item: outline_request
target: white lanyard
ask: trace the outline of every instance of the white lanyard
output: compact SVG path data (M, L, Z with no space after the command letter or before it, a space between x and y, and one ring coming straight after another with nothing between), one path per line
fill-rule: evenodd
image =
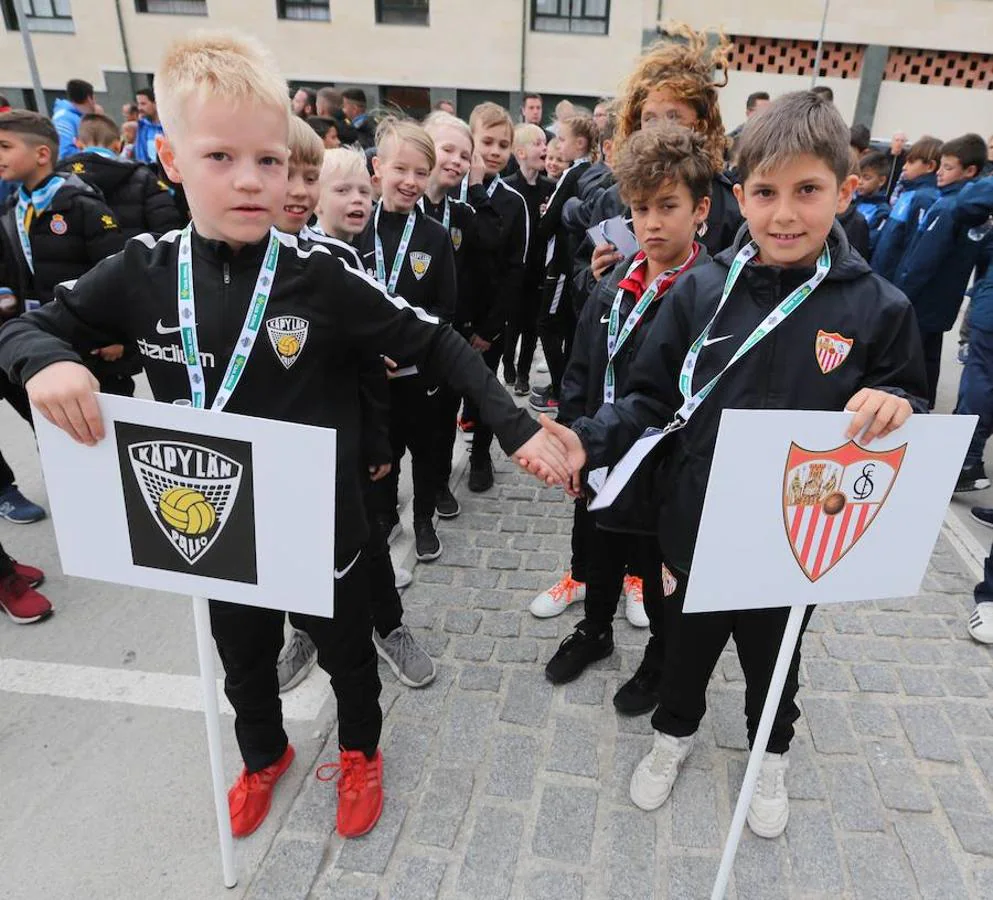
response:
M211 406L211 410L221 410L227 403L237 386L245 369L261 326L274 281L279 251L279 243L274 229L270 229L268 246L256 282L243 326L220 386ZM191 406L204 409L206 384L198 346L192 264L191 229L189 225L181 233L178 260L178 310L183 349L191 390Z
M447 231L449 228L451 215L449 199L447 195L443 195L443 212L441 220L441 223ZM425 208L424 199L423 197L418 200L418 206L426 215Z
M392 265L388 282L386 276L385 259L384 252L378 229L382 203L380 202L376 208L374 223L374 244L377 281L384 286L390 295L395 295L398 281L410 242L416 220L416 212L412 209L408 214Z
M18 199L15 211L15 221L20 244L29 270L34 274L33 257L27 225L27 218L29 210L33 208L34 217L41 216L48 208L58 190L66 183L65 179L55 175L41 188L30 193L22 186L18 192Z
M469 187L469 174L467 173L462 180L460 187L460 198L461 202L467 202L468 191Z
M494 177L491 183L487 189L486 193L488 198L492 198L492 197L496 190L499 185L502 184L502 179L499 173Z
M620 327L620 309L625 292L625 287L619 287L614 299L609 316L607 335L607 362L604 379L603 399L604 403L614 403L616 388L616 380L613 362L628 338L633 332L656 297L669 289L683 271L690 267L698 256L699 248L695 243L688 257L680 266L665 271L656 277L628 315L622 327ZM632 263L624 279L630 278L641 265L647 265L647 260L643 258Z
M769 334L807 299L828 274L831 264L830 252L826 244L817 262L815 274L787 296L752 332L721 371L696 393L692 393L692 375L700 353L721 310L726 303L743 268L760 251L755 242L751 242L736 255L732 264L714 316L691 346L685 358L679 380L679 388L684 401L671 422L662 429L650 428L631 447L600 486L595 499L589 506L592 511L608 508L618 496L643 460L662 439L685 426L693 414L727 371L753 347Z

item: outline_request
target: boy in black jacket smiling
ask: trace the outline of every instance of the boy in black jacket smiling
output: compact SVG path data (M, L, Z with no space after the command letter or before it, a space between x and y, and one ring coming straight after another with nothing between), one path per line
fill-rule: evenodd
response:
M631 206L635 233L641 249L601 280L584 307L576 331L572 357L563 377L558 422L568 424L625 395L631 365L660 308L668 302L667 294L681 276L710 259L694 238L708 213L711 170L701 137L678 125L638 132L622 147L615 171L622 195ZM546 665L546 676L555 684L575 679L588 664L613 653L612 622L623 585L627 599L626 614L633 625L650 624L653 634L638 673L615 694L614 705L623 714L642 714L655 708L661 676L661 565L652 521L619 520L612 510L591 514L583 497L575 501L572 554L585 573L585 616ZM532 603L533 613L544 594Z
M745 126L737 154L741 183L734 189L747 223L731 248L683 278L660 309L632 367L626 396L575 422L572 432L546 419L544 424L568 446L575 487L580 469L614 464L647 426L674 423L677 428L658 445L663 457L659 478L658 539L669 578L664 614L664 653L659 706L653 717L654 747L636 768L629 790L634 803L647 811L661 806L668 797L705 711L705 689L721 652L732 634L746 680L745 709L749 742L754 739L789 610L776 609L684 615L681 611L722 410L727 408L853 411L846 437L866 443L899 427L914 410L926 412L924 361L913 311L905 296L875 274L858 254L852 252L834 215L848 203L858 179L849 176L849 130L834 107L811 91L782 96ZM788 751L799 710L796 705L800 651L796 649L747 818L754 834L774 838L784 831L790 813L785 781ZM817 356L819 334L843 335L849 349L827 364Z

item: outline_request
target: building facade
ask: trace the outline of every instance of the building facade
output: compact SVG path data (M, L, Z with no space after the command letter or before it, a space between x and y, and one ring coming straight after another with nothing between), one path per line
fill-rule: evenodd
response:
M108 113L116 116L135 88L149 83L165 43L198 28L235 28L255 34L271 47L291 85L362 86L374 105L397 104L417 114L441 98L453 99L461 115L486 98L516 109L523 91L539 91L546 97L546 115L561 96L588 102L615 93L642 49L657 37L659 21L672 20L727 33L734 43L728 86L722 91L722 113L729 128L742 121L746 95L760 89L775 95L819 83L832 86L838 107L848 120L865 122L879 138L903 129L913 138L927 131L946 138L966 131L993 132L993 0L829 0L823 58L814 73L817 40L825 7L825 0L758 0L744 5L734 0L429 0L0 0L4 28L0 32L0 89L14 105L32 105L29 72L16 23L14 3L23 4L49 106L73 76L93 82Z

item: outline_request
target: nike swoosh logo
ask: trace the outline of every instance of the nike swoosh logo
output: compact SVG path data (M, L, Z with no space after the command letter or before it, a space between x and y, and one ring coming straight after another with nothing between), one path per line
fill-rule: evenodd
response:
M164 326L161 319L156 322L156 332L160 335L167 335L180 332L183 327L179 325L175 326Z
M609 322L609 314L605 315L600 318L600 323L603 324L608 324Z
M339 571L336 567L333 571L334 577L337 580L344 578L356 563L361 555L361 550L356 553L356 554L352 561L343 569Z
M426 393L428 397L434 396L440 390L440 386L427 390Z
M729 339L734 336L730 334L721 337L705 339L703 343L703 347L708 347L712 345Z

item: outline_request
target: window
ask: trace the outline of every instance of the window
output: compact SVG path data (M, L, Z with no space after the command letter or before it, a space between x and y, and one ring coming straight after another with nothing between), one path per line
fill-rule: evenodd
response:
M140 13L151 13L185 15L206 16L208 13L206 0L135 0L136 11Z
M40 31L74 33L74 27L69 0L2 0L2 9L4 21L9 32L18 30L15 3L20 2L30 31Z
M330 21L329 0L281 0L277 0L277 16L281 19Z
M532 31L575 33L603 35L608 34L610 0L532 0Z
M420 25L428 26L429 22L429 0L376 0L376 23L383 24Z

